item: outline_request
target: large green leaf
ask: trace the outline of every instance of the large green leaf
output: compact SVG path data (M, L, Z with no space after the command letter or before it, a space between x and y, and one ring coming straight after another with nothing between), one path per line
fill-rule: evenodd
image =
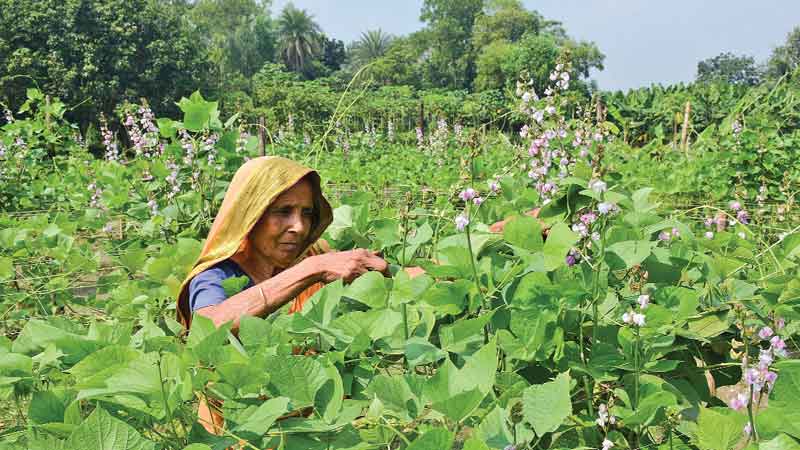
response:
M543 248L544 262L544 270L551 271L566 264L566 258L568 251L578 242L579 237L576 233L572 232L566 224L559 222L551 228Z
M619 270L628 269L643 262L651 254L652 244L650 241L638 240L628 241L618 242L609 246L605 255L605 259L611 270Z
M284 397L279 397L270 399L263 403L252 411L248 411L245 418L237 425L234 431L236 435L244 438L250 441L259 438L265 434L277 419L288 411L289 403L289 399Z
M554 381L538 385L532 385L523 392L523 418L532 425L537 435L541 436L546 433L555 431L572 412L570 394L570 377L568 371L558 375Z
M386 307L388 296L388 292L386 286L387 280L381 273L372 271L365 274L354 280L350 285L345 288L343 295L366 305L372 308L381 308Z
M267 366L270 373L270 381L280 395L287 397L291 399L294 409L313 405L317 393L328 379L323 368L319 362L308 357L279 355L267 358Z
M541 251L543 248L542 230L538 220L529 216L522 216L513 219L505 225L503 232L503 236L506 241L515 247L519 247L532 252Z
M800 443L785 434L781 434L768 441L762 442L759 445L758 450L800 450Z
M410 367L415 367L419 365L432 363L440 360L447 356L447 353L432 344L426 339L419 337L410 337L405 344L405 353L407 361Z
M442 428L435 428L426 432L420 437L414 440L405 450L448 450L452 448L454 436L452 432Z
M155 449L155 443L147 440L140 435L134 428L122 421L113 417L102 408L98 406L84 422L79 425L71 434L65 444L65 450L148 450Z
M702 408L699 413L697 428L697 445L702 450L730 450L741 439L743 432L743 428L747 420L746 416L740 415L724 414L713 409L706 408Z

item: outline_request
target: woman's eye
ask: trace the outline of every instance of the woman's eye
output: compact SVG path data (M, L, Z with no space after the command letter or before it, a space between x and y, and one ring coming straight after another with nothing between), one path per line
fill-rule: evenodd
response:
M313 210L309 209L304 209L303 212L303 216L308 217L313 217Z

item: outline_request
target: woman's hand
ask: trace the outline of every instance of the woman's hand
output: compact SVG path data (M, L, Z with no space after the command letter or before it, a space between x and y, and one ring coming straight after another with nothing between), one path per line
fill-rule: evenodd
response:
M389 267L387 262L379 256L377 252L364 249L356 249L348 251L326 253L308 258L309 263L313 263L316 271L319 273L320 279L323 283L329 283L341 279L346 283L350 283L356 278L368 271L376 271L381 272L385 276L389 276Z

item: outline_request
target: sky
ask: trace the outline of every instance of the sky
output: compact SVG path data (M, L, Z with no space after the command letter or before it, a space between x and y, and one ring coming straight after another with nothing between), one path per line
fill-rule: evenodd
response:
M800 23L800 1L794 0L522 0L526 7L540 12L545 18L562 22L570 36L579 40L594 41L605 55L605 69L591 74L601 89L611 90L636 88L656 83L669 84L694 80L698 61L724 52L752 56L759 62L765 61L775 47L785 42L787 34ZM296 7L309 10L328 36L349 42L357 39L362 31L379 28L396 35L408 34L423 27L418 17L423 0L292 0ZM273 0L273 11L279 12L289 0Z

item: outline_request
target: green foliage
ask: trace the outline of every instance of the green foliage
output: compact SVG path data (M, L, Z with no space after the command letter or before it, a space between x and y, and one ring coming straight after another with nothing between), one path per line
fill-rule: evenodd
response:
M747 56L737 56L731 53L722 53L712 58L709 58L698 63L696 80L701 83L716 82L722 81L726 83L753 86L759 84L761 80L761 74L756 65L754 58Z
M110 113L116 105L126 100L136 102L143 96L157 112L164 114L175 113L173 99L185 94L205 83L208 70L205 51L199 40L191 36L185 23L181 18L182 9L163 2L106 0L100 1L29 1L5 0L0 5L0 60L4 61L0 74L0 89L3 93L3 102L17 109L25 98L25 89L33 84L49 94L60 97L71 110L68 114L84 126L100 112Z

